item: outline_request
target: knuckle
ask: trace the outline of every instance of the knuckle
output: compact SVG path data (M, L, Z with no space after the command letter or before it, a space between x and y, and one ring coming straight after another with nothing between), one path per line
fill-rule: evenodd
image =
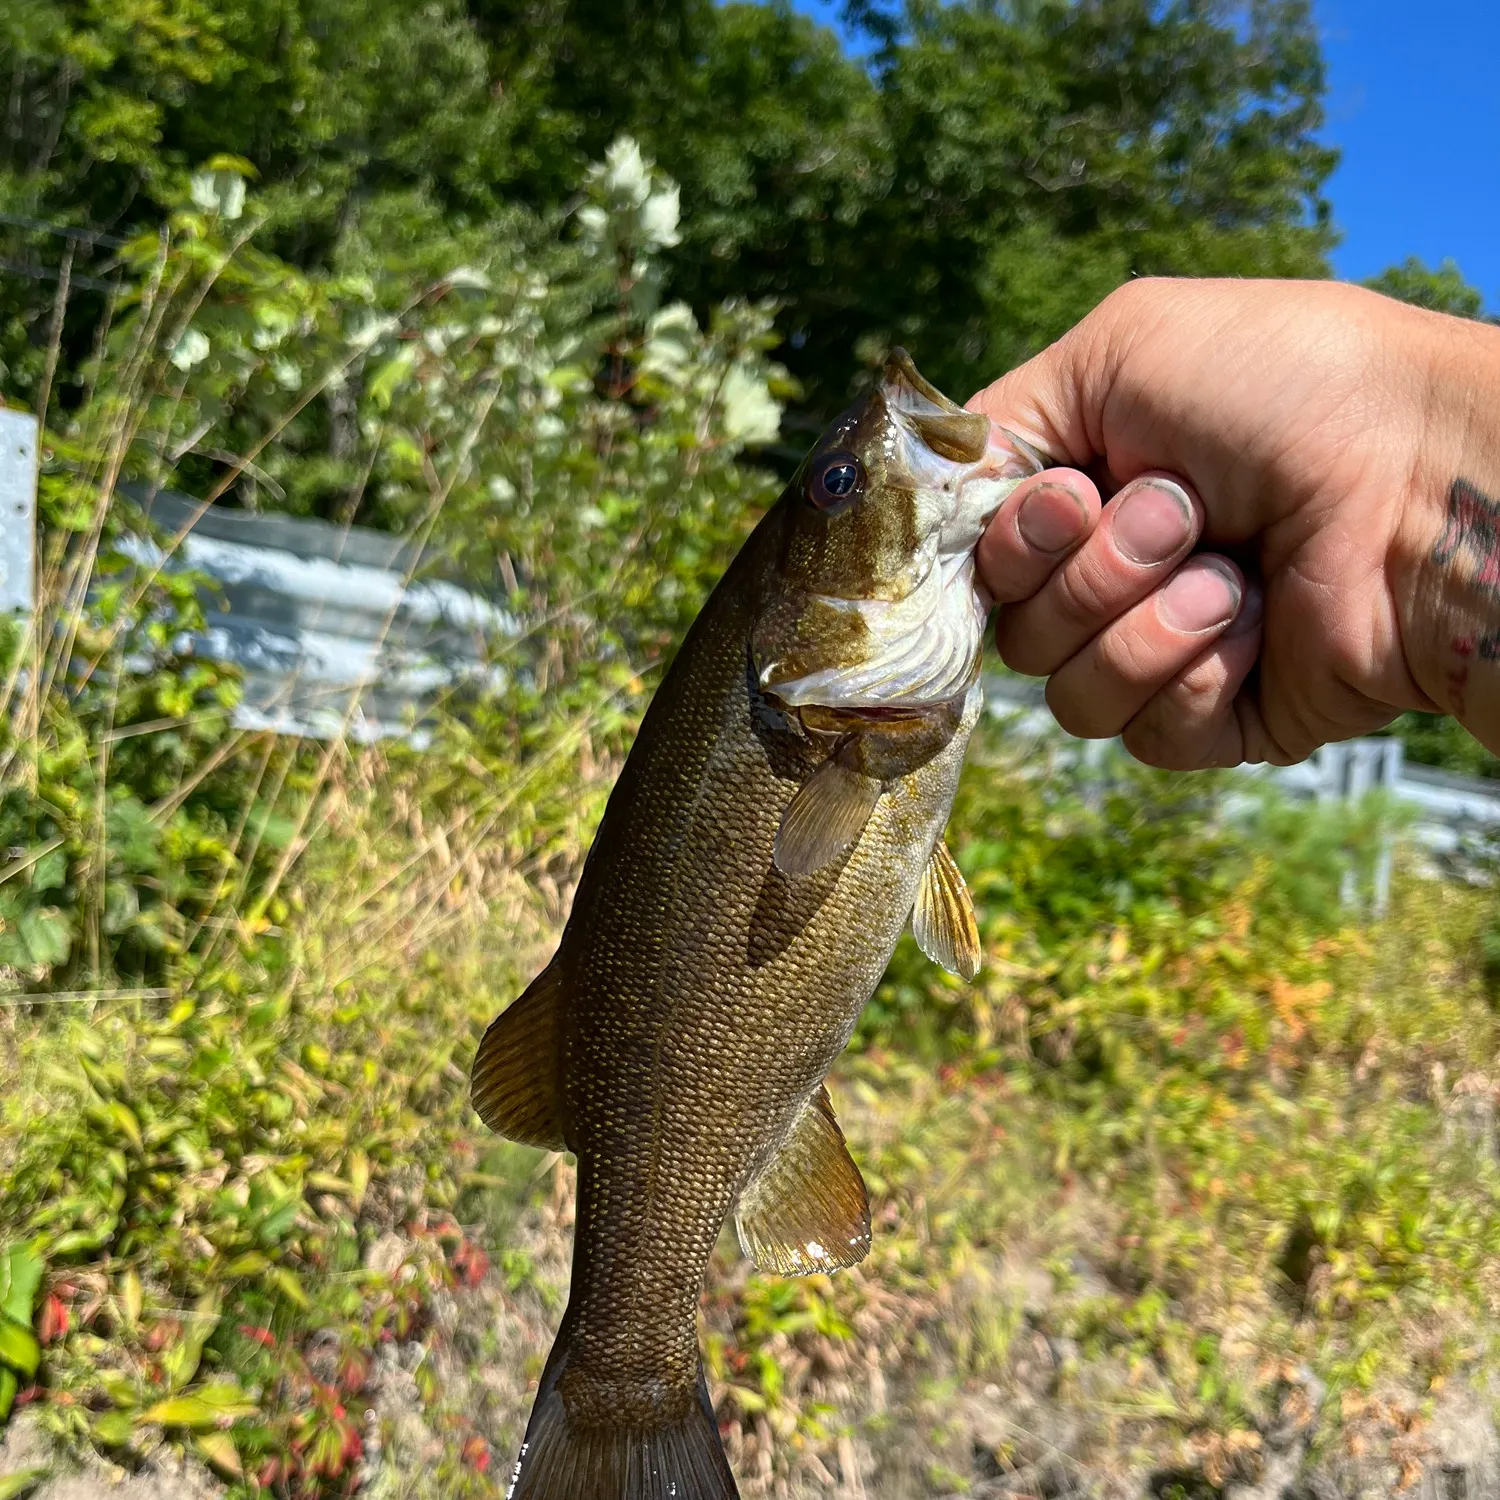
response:
M1023 604L1003 609L999 612L995 634L996 645L1003 663L1012 670L1031 676L1044 676L1054 670L1064 658L1056 643L1055 632L1038 628L1035 612Z
M1106 704L1097 696L1074 691L1071 684L1053 678L1048 684L1046 695L1047 704L1059 726L1067 733L1081 739L1109 738L1119 733L1121 726L1118 716L1112 717Z
M1192 665L1180 675L1169 691L1173 710L1198 723L1211 716L1218 710L1227 679L1225 664L1217 655L1212 654Z
M1056 573L1048 590L1051 607L1064 625L1092 634L1115 613L1106 602L1109 592L1109 577L1091 549L1086 549Z
M1122 731L1122 742L1131 756L1147 765L1166 770L1200 770L1205 765L1195 740L1180 733L1181 725L1175 725L1154 706L1135 717Z
M1131 628L1127 621L1099 636L1096 648L1098 663L1104 674L1137 688L1146 687L1165 680L1177 664L1169 658L1164 661L1162 644L1154 641L1139 629Z

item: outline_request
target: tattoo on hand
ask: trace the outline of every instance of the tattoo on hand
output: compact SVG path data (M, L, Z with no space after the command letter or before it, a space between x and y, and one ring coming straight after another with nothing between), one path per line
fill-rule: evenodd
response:
M1450 487L1447 524L1433 552L1433 561L1442 566L1449 566L1461 551L1472 556L1479 568L1473 581L1487 593L1500 597L1500 502L1490 498L1469 481L1459 478Z
M1468 581L1490 599L1500 599L1500 504L1468 481L1458 477L1450 488L1446 526L1433 551L1433 562L1449 569L1461 555L1471 558L1476 569ZM1467 658L1476 652L1482 660L1493 661L1500 657L1500 630L1490 630L1475 638L1469 635L1452 643L1461 665L1451 677L1460 674L1464 681L1449 684L1450 694L1458 699L1454 710L1462 715L1463 691L1468 673Z

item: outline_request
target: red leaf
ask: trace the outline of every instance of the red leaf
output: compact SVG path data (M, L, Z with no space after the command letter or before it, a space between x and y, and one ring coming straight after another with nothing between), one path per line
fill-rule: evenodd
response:
M67 1334L70 1324L69 1311L62 1301L54 1292L45 1298L37 1319L37 1336L42 1345L48 1346Z

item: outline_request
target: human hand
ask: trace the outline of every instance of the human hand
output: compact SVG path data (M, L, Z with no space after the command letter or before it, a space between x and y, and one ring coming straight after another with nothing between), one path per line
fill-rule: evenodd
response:
M1500 487L1500 329L1417 310L1362 289L1334 283L1146 280L1122 287L1054 346L978 394L968 403L1064 463L1018 486L979 543L980 574L1000 604L996 641L1008 666L1049 679L1047 699L1063 728L1087 738L1119 735L1140 760L1174 769L1303 759L1322 743L1376 730L1405 709L1447 708L1500 749L1500 698L1493 661L1482 662L1485 624L1500 625L1500 570L1487 588L1481 554L1485 516L1500 554ZM1445 563L1438 555L1450 509L1462 534ZM1467 532L1455 497L1469 481Z

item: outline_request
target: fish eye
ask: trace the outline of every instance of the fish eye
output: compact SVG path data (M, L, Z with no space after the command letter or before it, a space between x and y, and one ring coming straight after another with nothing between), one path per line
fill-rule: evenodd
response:
M854 454L841 450L835 450L819 456L810 469L805 487L807 498L816 508L828 515L836 515L851 506L862 494L865 483L865 467Z

